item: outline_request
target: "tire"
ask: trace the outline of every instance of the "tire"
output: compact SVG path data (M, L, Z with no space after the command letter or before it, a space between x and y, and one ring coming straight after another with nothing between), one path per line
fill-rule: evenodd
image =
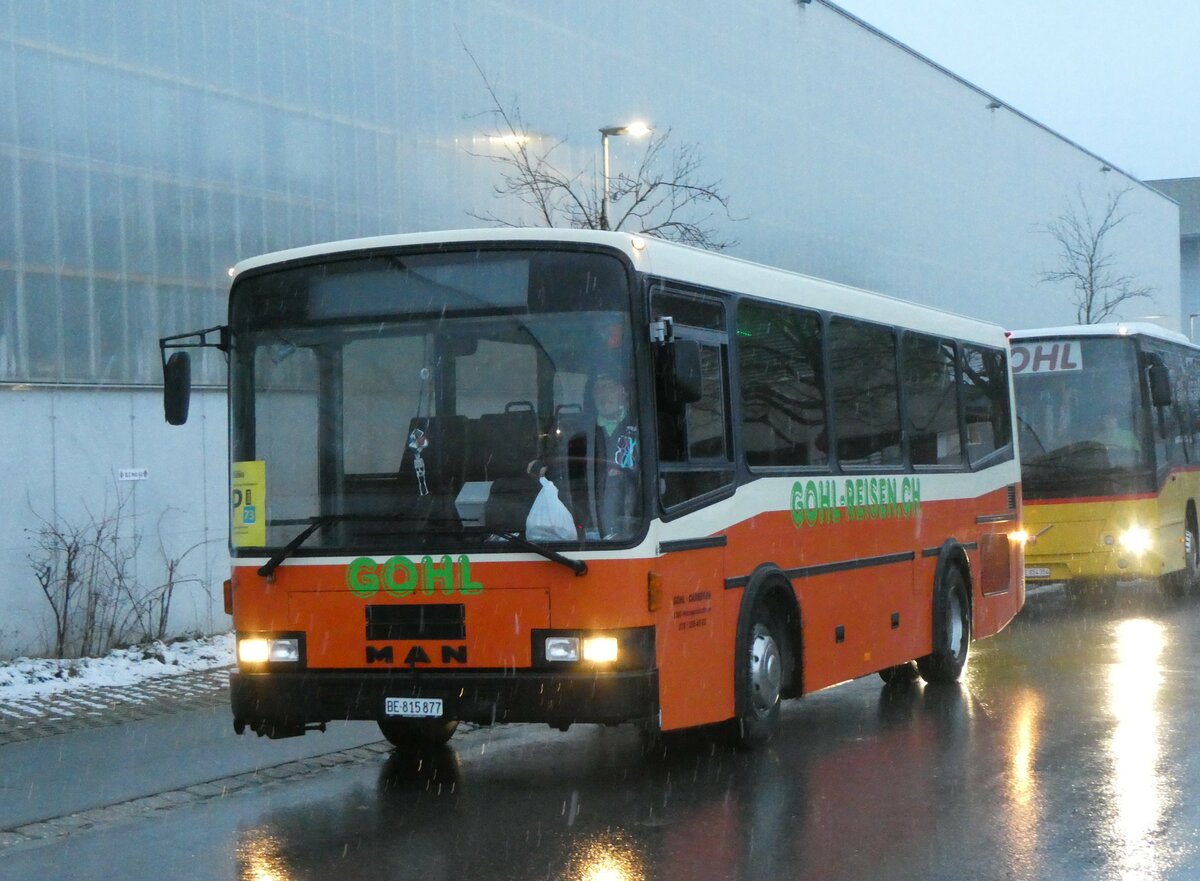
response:
M443 745L450 740L458 726L458 720L389 718L378 719L379 729L386 740L398 749L411 750L426 750Z
M887 685L899 685L914 681L919 677L919 672L915 662L911 661L898 665L878 671L878 676Z
M735 659L735 673L741 697L738 715L731 721L734 745L741 749L755 749L770 741L778 727L784 683L786 643L781 622L771 611L769 605L760 599L755 605L737 642L739 655Z
M921 676L927 683L952 683L958 680L966 663L971 635L971 612L970 599L966 579L961 568L956 565L949 565L935 589L933 605L933 649L930 654L918 659L916 663Z
M1172 598L1181 598L1194 592L1200 577L1200 533L1197 529L1195 511L1189 507L1185 523L1183 539L1185 555L1185 565L1183 569L1163 576L1160 583L1164 594Z

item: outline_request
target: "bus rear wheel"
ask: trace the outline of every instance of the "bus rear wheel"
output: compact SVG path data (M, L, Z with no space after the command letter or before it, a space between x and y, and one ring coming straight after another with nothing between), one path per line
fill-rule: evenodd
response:
M444 745L452 737L458 726L458 720L393 718L380 718L377 723L385 739L395 747L407 750L422 750Z
M921 677L928 683L951 683L957 681L966 663L971 635L971 610L966 579L961 568L956 565L949 565L935 588L933 604L933 619L934 641L932 653L916 660Z
M741 686L742 698L738 714L732 721L732 732L735 745L742 749L752 749L766 744L772 737L779 724L780 708L784 685L784 657L785 647L781 622L771 611L769 604L759 599L750 615L744 632L738 642L740 655L735 662L735 671Z

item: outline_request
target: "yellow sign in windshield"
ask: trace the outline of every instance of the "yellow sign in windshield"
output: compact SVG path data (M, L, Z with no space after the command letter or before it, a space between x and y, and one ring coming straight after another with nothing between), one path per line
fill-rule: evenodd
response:
M242 461L233 463L231 477L232 496L231 541L233 547L261 547L266 545L265 524L266 520L265 513L266 482L264 461Z

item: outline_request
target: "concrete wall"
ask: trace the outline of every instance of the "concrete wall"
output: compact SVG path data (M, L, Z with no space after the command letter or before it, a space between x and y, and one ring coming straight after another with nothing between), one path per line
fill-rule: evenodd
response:
M201 545L185 557L179 569L180 578L200 578L203 585L183 584L175 592L170 621L172 633L218 632L230 626L222 608L221 581L227 577L227 413L224 392L202 391L194 394L189 424L174 429L163 422L161 391L152 389L70 389L41 386L17 386L3 391L4 418L0 420L0 449L5 451L4 491L0 500L0 657L42 653L52 644L53 624L50 608L35 578L28 559L34 549L28 530L37 528L38 519L81 525L114 510L118 493L126 499L121 534L142 537L133 573L139 583L150 588L165 581L165 557L177 557L194 545ZM146 480L119 481L120 469L147 469Z

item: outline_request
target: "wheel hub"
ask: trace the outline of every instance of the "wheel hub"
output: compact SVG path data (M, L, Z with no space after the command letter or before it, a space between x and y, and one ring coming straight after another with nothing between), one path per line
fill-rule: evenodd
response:
M949 599L949 649L956 656L960 653L963 641L964 630L963 613L960 598L957 593L952 593Z
M780 699L782 680L782 660L776 642L764 627L755 631L750 650L750 680L753 706L756 714L762 715L770 711Z

